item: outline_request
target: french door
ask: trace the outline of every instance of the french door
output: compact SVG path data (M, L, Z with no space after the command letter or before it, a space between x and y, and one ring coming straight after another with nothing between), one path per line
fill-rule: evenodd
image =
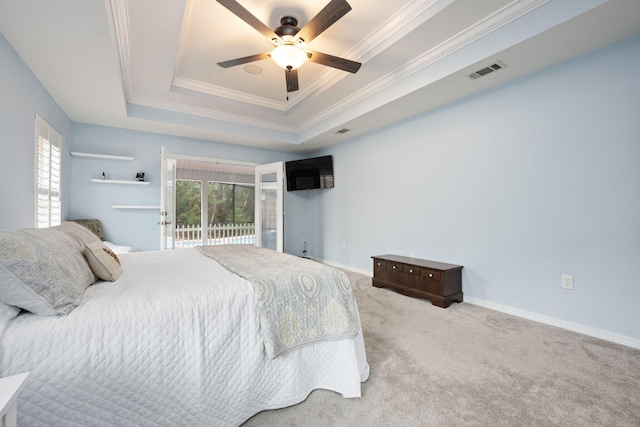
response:
M165 147L161 147L161 192L160 219L158 223L160 227L161 250L173 249L175 244L175 203L176 197L175 193L176 171L176 159Z
M255 166L255 245L283 252L284 240L283 224L284 206L284 162L273 163ZM178 159L184 159L204 161L205 159L192 156L172 154L163 146L161 152L161 201L160 218L161 250L175 249L176 186L176 167ZM205 219L207 214L203 214Z
M283 252L284 196L284 162L277 162L275 163L267 164L256 166L255 171L255 235L256 246L267 248Z

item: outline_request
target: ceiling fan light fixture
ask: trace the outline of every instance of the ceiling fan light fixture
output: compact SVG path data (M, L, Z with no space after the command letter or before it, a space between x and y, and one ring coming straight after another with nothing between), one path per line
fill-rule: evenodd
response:
M303 65L308 59L307 53L302 49L291 44L285 44L275 48L271 53L271 57L276 64L285 70L296 69Z

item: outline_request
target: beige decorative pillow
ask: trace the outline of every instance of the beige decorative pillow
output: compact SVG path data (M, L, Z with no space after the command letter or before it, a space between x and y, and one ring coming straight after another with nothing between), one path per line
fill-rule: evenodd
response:
M122 272L122 268L119 260L116 254L102 243L100 240L89 244L85 247L84 254L94 274L101 279L107 281L114 281L119 277Z

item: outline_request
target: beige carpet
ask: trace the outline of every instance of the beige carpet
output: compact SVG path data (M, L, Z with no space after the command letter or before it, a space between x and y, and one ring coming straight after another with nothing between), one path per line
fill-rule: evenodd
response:
M259 413L246 422L245 426L599 426L640 426L640 350L634 349L464 303L442 309L431 305L429 301L407 297L386 289L373 288L369 277L349 272L359 306L371 375L368 381L362 384L362 398L345 399L333 392L317 389L303 403L287 408Z

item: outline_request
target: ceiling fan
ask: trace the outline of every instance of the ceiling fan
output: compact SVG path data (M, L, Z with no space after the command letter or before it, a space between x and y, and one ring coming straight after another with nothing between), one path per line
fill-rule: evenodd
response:
M285 16L281 18L279 27L273 30L268 27L235 0L216 0L222 5L271 41L275 47L272 51L221 62L217 65L226 68L269 58L285 70L287 92L292 92L299 89L297 69L307 61L320 64L353 73L359 70L361 63L319 52L310 50L306 46L316 37L336 22L351 10L351 6L344 0L332 0L301 29L297 27L298 20L291 16Z

